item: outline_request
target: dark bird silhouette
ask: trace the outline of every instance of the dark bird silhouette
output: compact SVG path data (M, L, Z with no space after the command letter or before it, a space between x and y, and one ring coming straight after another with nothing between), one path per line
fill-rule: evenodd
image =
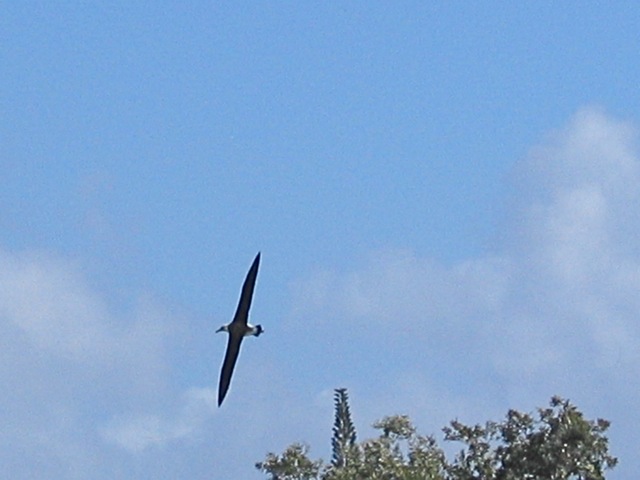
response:
M248 317L260 261L260 251L255 258L251 266L243 285L238 306L232 322L219 328L216 333L223 331L229 333L228 344L220 375L218 394L218 406L221 405L227 393L233 372L238 356L242 340L246 336L252 335L257 337L264 331L261 325L254 326L248 323Z

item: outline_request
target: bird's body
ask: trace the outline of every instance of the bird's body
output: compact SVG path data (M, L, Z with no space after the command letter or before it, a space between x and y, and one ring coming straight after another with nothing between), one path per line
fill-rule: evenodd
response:
M229 387L231 378L239 352L241 343L244 337L252 335L258 337L263 331L261 325L254 326L248 323L248 316L257 275L260 259L260 253L258 253L254 260L243 285L241 294L238 306L232 322L219 328L217 332L224 331L229 334L228 344L221 371L218 392L218 406L220 406L225 397Z

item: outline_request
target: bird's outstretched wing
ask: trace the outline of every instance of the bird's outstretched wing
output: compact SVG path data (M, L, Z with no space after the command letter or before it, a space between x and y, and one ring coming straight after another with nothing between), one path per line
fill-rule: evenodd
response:
M258 271L260 260L260 251L256 256L251 266L243 285L239 303L234 317L233 322L239 321L245 324L247 323L248 315Z
M226 396L230 383L233 372L238 356L243 336L239 336L229 335L229 338L227 348L222 367L220 376L218 394L218 406L220 406Z

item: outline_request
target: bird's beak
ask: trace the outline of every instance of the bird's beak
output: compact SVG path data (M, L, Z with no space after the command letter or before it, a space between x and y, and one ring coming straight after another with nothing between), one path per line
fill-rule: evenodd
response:
M224 327L225 326L221 327L217 330L216 331L215 333L218 333L224 331Z

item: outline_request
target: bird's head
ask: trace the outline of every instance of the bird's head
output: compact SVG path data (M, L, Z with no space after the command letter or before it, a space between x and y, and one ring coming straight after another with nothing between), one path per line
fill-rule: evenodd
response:
M228 325L223 325L214 333L224 332L228 332Z

